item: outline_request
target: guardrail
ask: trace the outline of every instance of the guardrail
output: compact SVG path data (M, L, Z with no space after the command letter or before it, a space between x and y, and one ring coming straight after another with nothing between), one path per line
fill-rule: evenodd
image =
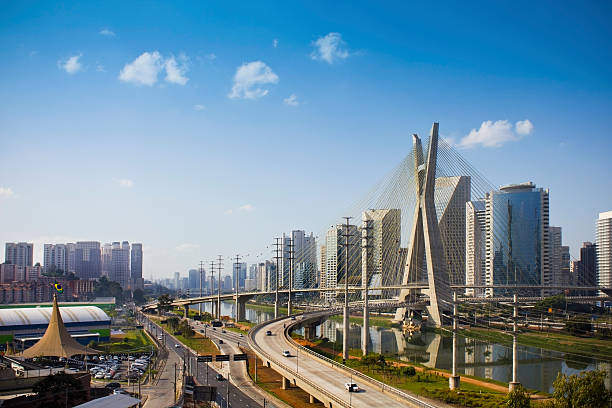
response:
M350 408L349 404L323 388L322 388L313 382L299 374L294 372L291 368L277 361L254 342L254 334L264 326L270 323L284 319L287 316L283 316L257 325L250 330L249 329L248 337L250 345L256 353L261 355L286 371L290 373L301 381L307 384L331 400L343 407Z
M422 408L436 408L436 407L415 397L383 383L345 365L341 364L336 361L326 357L295 342L290 336L290 332L293 327L300 324L300 322L290 323L285 329L284 333L286 340L296 348L301 350L313 356L329 363L334 366L351 373L355 377L361 378L367 382L380 388L381 392L391 394L408 401ZM334 309L319 314L330 315L338 313L338 311ZM317 318L321 316L318 315L313 317Z

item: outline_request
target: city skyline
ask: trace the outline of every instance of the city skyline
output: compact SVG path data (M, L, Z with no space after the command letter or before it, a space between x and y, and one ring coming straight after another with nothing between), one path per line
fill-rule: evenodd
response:
M604 42L611 34L604 16L609 15L609 4L594 4L568 12L524 4L525 13L517 14L500 5L484 9L447 5L438 10L422 4L375 12L364 5L315 3L287 8L245 4L236 10L220 5L163 5L145 10L132 5L119 17L113 4L98 7L69 4L63 9L44 3L34 11L22 4L3 4L0 37L8 61L0 69L6 80L0 86L6 97L0 104L0 136L6 157L0 164L0 242L34 242L34 262L43 262L43 244L98 240L109 243L117 236L144 244L143 278L159 278L187 270L224 254L226 272L237 252L250 264L272 258L273 237L297 228L315 232L321 244L327 227L342 222L343 210L411 150L410 133L425 135L432 120L441 122L440 133L497 186L530 181L550 191L550 224L563 227L563 240L577 260L582 242L594 241L597 214L610 210L612 191L603 188L612 169L609 159L610 53ZM129 15L140 14L149 27L133 27Z

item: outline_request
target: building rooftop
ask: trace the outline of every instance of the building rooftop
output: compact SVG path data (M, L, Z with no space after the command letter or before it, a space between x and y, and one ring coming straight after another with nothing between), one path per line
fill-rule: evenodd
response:
M34 325L48 324L51 318L53 307L36 307L34 308L22 308L0 309L0 326L11 326ZM62 320L66 323L95 322L110 322L110 317L101 309L95 306L75 306L73 307L63 307L59 308L61 314Z
M600 220L605 219L611 219L612 217L612 211L609 211L605 212L599 213L599 218Z
M138 406L140 400L124 394L113 394L108 396L92 400L86 403L75 406L74 408L110 408L108 407L117 408L129 408Z
M530 181L528 182L516 184L510 184L499 187L501 191L509 192L530 191L535 188L535 184Z

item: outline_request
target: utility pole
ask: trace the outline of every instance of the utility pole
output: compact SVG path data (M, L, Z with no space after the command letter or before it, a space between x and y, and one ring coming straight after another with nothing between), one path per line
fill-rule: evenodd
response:
M288 301L288 315L290 316L292 313L292 293L294 261L294 248L293 235L289 241L289 267L290 265L289 272L289 278Z
M452 339L453 341L452 364L452 374L449 378L449 386L450 390L454 390L459 388L460 384L460 378L457 374L457 331L458 327L457 302L457 295L456 290L453 294L453 329L452 333L453 335Z
M177 367L177 363L175 361L174 366L174 394L173 401L176 402L176 385L177 387L176 379L177 375L176 371Z
M211 265L210 269L211 273L210 284L210 289L209 293L212 297L213 293L214 287L214 261L211 261ZM215 317L215 313L216 309L214 306L214 301L211 300L211 314L213 318Z
M200 297L204 296L203 295L203 261L200 261ZM200 321L202 321L202 303L199 303L199 309Z
M234 262L235 270L235 278L234 282L235 286L235 322L236 324L239 320L239 303L238 299L239 285L240 278L239 277L239 266L240 256L237 254L235 258L235 264Z
M227 394L226 403L226 407L229 408L229 398L230 392L229 394L230 386L230 378L231 378L229 373L228 372L227 389Z
M275 250L276 256L274 257L276 260L276 283L275 293L274 316L275 319L279 317L279 280L280 260L279 252L280 252L279 246L282 245L278 242L282 238L275 238Z
M219 255L218 258L218 265L217 263L218 269L218 281L217 302L217 318L220 319L221 317L221 308L220 304L221 300L220 293L220 284L222 265L222 255Z
M348 286L349 264L349 250L350 224L349 222L352 217L342 217L346 219L346 231L344 235L345 239L345 284L344 297L343 320L343 351L342 355L344 363L348 359L349 353L349 344L348 340L349 334L349 318L348 295Z
M363 224L361 229L362 237L362 268L363 306L363 316L362 339L362 355L365 356L368 354L369 330L369 299L368 295L369 273L368 269L369 265L369 249L372 247L369 243L371 226L369 220L363 220Z
M514 294L513 299L513 334L512 332L513 340L513 356L512 377L512 381L509 385L509 391L511 391L518 387L521 384L518 380L518 345L517 341L518 333L518 298L517 294Z

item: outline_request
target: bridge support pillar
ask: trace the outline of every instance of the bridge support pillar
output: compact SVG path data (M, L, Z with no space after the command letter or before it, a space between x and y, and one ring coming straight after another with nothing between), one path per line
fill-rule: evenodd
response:
M289 388L290 388L290 382L287 378L283 377L282 378L282 382L281 389L285 390Z
M455 291L453 294L453 330L452 339L453 343L452 360L452 374L449 378L449 389L452 390L459 389L460 385L460 378L457 374L457 331L458 327L457 304L457 295Z
M342 355L344 362L349 359L349 331L350 327L349 316L349 309L345 301L345 305L343 309L343 350Z
M311 324L304 327L304 338L307 340L314 340L316 337L316 326L315 324Z
M313 395L309 395L309 402L310 404L314 404L319 402Z
M362 339L361 345L362 347L362 355L365 356L368 354L369 330L369 307L368 305L367 292L364 301L363 316Z
M184 318L188 318L189 316L189 305L184 305Z
M237 304L237 309L236 322L241 321L245 321L246 319L246 298L244 299L239 298Z
M509 391L511 391L518 387L521 384L518 380L518 344L517 340L518 334L518 298L516 294L514 295L513 320L513 354L512 377L512 382L509 383Z

